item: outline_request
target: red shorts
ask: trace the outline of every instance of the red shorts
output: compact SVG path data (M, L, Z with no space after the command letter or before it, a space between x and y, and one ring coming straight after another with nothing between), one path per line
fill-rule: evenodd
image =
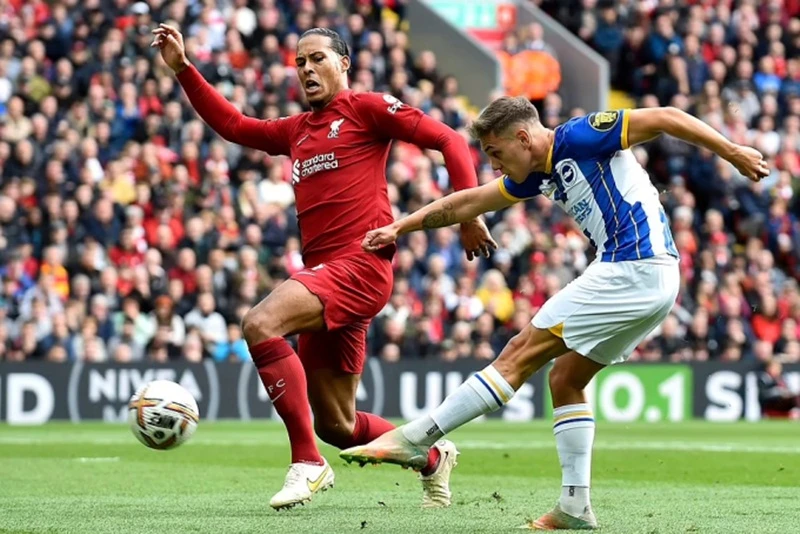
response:
M307 268L294 274L291 278L301 283L323 303L323 314L326 331L305 333L299 335L299 356L306 369L323 368L337 368L347 373L358 374L362 372L366 356L366 336L369 323L383 308L390 298L393 284L393 274L390 260L370 253L360 252Z

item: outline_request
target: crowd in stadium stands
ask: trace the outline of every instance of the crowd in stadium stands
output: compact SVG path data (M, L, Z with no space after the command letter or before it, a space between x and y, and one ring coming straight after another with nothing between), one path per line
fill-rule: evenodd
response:
M674 314L665 323L656 337L642 346L638 357L647 360L703 360L707 359L767 361L776 356L787 362L800 362L800 294L797 283L800 273L800 200L796 193L800 177L800 4L797 0L689 1L546 1L536 3L609 60L614 87L632 95L641 107L671 105L693 113L736 142L756 147L766 156L773 173L760 184L751 183L708 151L696 149L667 136L634 151L660 186L680 250L684 288Z
M408 52L401 0L309 1L85 1L0 0L0 277L0 360L98 361L249 360L238 323L246 310L302 266L288 161L220 141L193 113L172 75L149 46L154 22L172 21L184 31L190 56L207 79L247 114L268 118L303 110L292 60L299 33L313 26L328 26L342 33L353 49L352 86L357 90L385 91L462 131L471 113L459 96L458 81L446 73L446 58ZM642 106L671 105L693 111L736 141L756 146L766 154L774 170L768 180L752 185L716 157L666 137L634 151L661 187L682 257L684 287L674 313L634 357L645 360L766 360L779 353L785 362L800 362L800 320L798 200L794 193L800 171L800 21L796 2L693 2L692 8L651 10L658 2L536 2L611 60L615 85L636 96ZM493 358L547 298L577 276L593 258L577 225L543 198L486 216L500 247L489 259L467 263L453 228L408 235L396 256L396 281L392 299L370 328L370 352L388 361L404 358ZM386 172L396 215L413 210L450 191L441 156L396 143ZM565 109L557 92L542 97L543 122L551 127L582 111ZM532 27L506 44L542 51ZM473 145L481 184L495 178Z

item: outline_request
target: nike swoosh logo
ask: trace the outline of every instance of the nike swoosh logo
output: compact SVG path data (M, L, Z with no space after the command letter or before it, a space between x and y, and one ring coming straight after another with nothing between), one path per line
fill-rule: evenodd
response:
M284 390L278 395L271 399L271 401L273 404L281 397L286 393L286 390Z
M327 464L325 468L317 479L313 481L311 479L307 479L307 484L308 488L312 493L316 493L319 489L322 483L330 470L330 465Z
M309 136L311 134L307 134L297 142L296 146L300 146Z

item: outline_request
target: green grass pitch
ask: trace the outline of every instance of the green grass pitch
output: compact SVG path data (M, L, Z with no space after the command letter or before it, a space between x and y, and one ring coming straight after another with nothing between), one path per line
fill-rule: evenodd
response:
M394 466L348 466L327 446L322 449L336 472L336 488L315 498L311 504L278 514L268 507L268 499L281 486L289 459L284 431L278 423L202 423L191 443L169 452L150 451L138 443L125 426L93 424L52 424L41 427L0 427L0 533L315 533L485 533L517 532L516 527L550 509L560 492L560 472L549 423L532 424L474 423L452 435L462 453L453 477L454 506L445 510L420 510L421 491L413 473ZM679 424L600 424L597 434L593 479L593 504L604 533L791 533L800 531L800 424L787 422L720 424L694 422Z

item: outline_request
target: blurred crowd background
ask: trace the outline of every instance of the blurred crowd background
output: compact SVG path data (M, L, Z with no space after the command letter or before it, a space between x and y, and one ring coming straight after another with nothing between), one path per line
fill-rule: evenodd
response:
M195 115L174 78L150 45L153 25L165 20L181 27L191 59L209 81L248 115L269 118L301 112L304 108L292 61L299 34L316 25L339 30L353 50L352 86L357 91L386 91L462 132L475 111L460 95L458 81L447 73L446 58L409 53L402 0L308 1L244 0L52 1L0 0L0 360L249 360L239 325L244 312L302 266L288 161L220 141ZM642 360L800 361L799 209L796 192L800 170L800 2L793 0L740 1L552 1L535 2L610 61L614 87L632 95L641 107L671 105L692 112L738 143L753 145L764 153L774 171L766 180L753 185L715 155L666 137L633 150L661 191L681 254L683 288L673 314L633 356ZM547 200L540 198L485 217L500 247L490 258L467 263L454 228L406 236L396 257L394 296L370 328L370 352L390 362L401 358L494 359L508 339L525 326L544 301L581 273L593 258L578 227ZM440 155L397 142L387 169L390 195L398 217L451 191ZM535 24L507 35L500 54L536 53L550 73L562 71ZM591 110L565 109L556 84L536 84L535 100L548 127ZM475 145L470 149L482 184L495 178Z

